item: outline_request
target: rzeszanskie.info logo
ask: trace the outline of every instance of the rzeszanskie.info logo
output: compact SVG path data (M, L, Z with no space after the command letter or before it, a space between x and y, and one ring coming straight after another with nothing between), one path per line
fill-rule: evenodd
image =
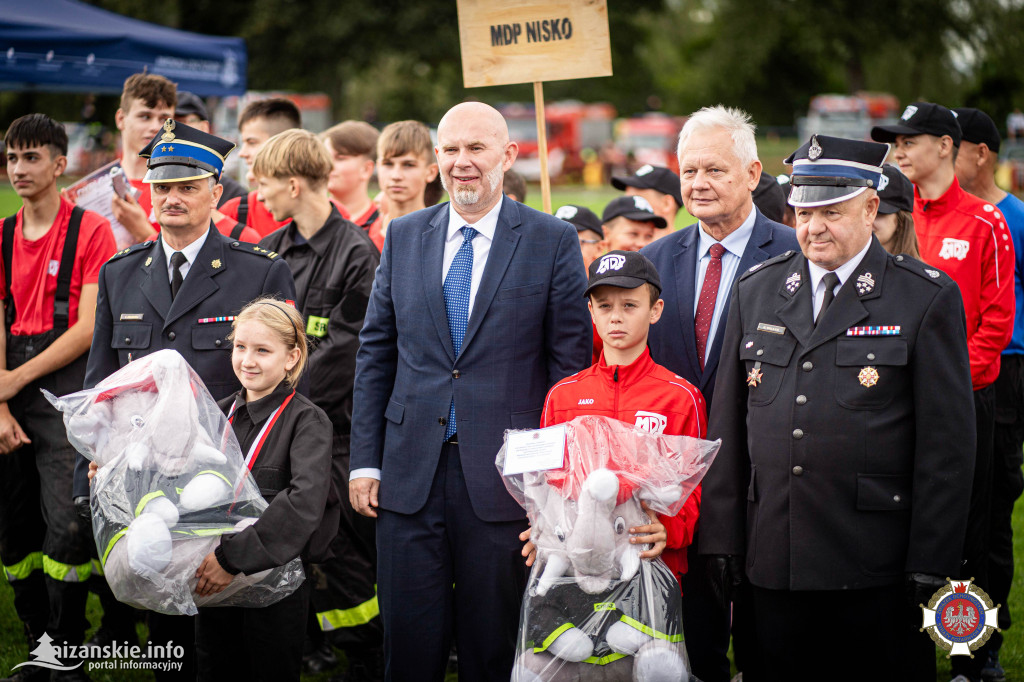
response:
M74 645L55 642L45 631L39 638L37 647L29 652L33 659L13 666L13 670L36 667L59 671L73 670L84 665L86 670L143 670L168 672L181 670L184 656L184 647L170 642L165 645L158 645L148 641L145 647L127 642L115 642L101 646L93 645Z

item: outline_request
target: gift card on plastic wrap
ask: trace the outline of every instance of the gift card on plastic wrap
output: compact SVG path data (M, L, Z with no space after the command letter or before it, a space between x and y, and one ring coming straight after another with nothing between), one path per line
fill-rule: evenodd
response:
M503 476L553 469L562 467L566 440L566 424L561 424L541 429L507 433L506 450L503 472Z

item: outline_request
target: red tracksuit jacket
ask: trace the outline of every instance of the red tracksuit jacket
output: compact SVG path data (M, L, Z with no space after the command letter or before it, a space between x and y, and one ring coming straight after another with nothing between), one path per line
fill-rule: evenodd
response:
M959 285L966 313L968 346L973 388L978 390L992 384L999 374L1001 354L1011 339L1015 314L1014 273L1015 259L1012 239L1001 212L993 205L964 191L954 177L951 187L937 200L923 200L915 191L914 226L918 239L922 260L948 274Z
M630 365L606 365L603 353L599 362L588 369L566 378L554 385L547 395L541 421L541 428L569 421L577 416L592 415L606 416L634 424L650 432L704 438L707 428L705 403L700 391L687 381L654 362L646 348L642 355ZM699 511L701 491L699 486L686 501L681 511L674 517L659 515L659 519L666 528L667 546L661 557L677 575L687 572L686 547L691 543Z

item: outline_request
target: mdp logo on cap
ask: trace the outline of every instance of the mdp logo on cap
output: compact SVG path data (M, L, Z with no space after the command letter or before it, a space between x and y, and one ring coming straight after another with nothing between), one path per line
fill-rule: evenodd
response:
M570 220L576 216L579 210L573 205L565 205L556 210L555 217L566 221Z
M971 652L976 650L988 641L993 631L999 630L997 623L999 605L994 605L989 596L969 580L951 580L947 579L948 583L937 591L926 605L921 604L923 615L922 630L926 630L936 645L948 652L948 656L961 655L972 656Z
M901 120L905 121L909 120L917 113L919 109L916 105L908 105L905 110L901 116Z
M623 255L615 254L610 254L602 257L598 268L595 274L602 274L611 270L620 270L625 265L626 259Z
M649 212L654 213L653 208L646 198L635 194L632 198L636 209Z

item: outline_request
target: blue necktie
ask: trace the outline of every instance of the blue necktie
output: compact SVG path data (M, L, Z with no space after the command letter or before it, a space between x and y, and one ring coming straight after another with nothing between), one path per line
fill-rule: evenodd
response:
M472 240L479 233L473 228L465 225L462 229L464 239L450 266L443 285L443 289L447 312L450 333L456 358L460 355L462 345L468 323L473 264L473 253ZM450 407L445 432L445 440L451 438L456 432L455 406L453 397Z

